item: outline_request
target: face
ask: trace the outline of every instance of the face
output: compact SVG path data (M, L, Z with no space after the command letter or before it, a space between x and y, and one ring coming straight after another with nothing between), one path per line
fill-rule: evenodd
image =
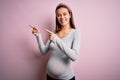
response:
M71 19L70 13L69 13L67 8L59 8L56 12L56 16L58 21L61 26L65 26L70 24L70 17Z

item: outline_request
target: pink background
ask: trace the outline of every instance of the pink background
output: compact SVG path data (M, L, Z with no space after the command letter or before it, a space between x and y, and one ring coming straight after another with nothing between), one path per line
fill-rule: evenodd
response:
M44 80L45 78L46 65L49 55L43 56L40 54L35 36L34 37L31 33L31 29L27 26L30 24L37 26L41 29L42 37L43 35L43 40L46 41L47 37L47 33L43 30L46 28L52 30L54 29L55 21L55 15L54 11L56 6L61 2L68 4L71 8L72 8L77 28L81 30L82 35L81 40L81 48L80 52L79 57L73 64L77 80L120 80L120 26L120 0L0 0L0 80Z

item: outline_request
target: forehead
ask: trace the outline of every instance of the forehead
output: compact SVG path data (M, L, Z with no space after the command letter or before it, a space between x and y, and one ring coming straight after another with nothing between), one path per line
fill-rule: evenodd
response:
M56 13L61 13L68 12L68 9L63 7L62 7L58 9L57 9Z

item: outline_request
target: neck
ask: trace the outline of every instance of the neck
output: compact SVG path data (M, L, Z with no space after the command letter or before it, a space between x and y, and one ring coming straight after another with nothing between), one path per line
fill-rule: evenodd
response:
M62 26L62 27L61 31L64 32L72 30L71 29L70 25L65 25L67 26Z

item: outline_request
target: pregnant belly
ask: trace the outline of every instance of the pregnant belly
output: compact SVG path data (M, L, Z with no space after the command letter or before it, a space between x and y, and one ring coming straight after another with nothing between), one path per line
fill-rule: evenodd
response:
M52 57L51 59L50 57L47 68L48 69L48 73L54 76L60 76L66 73L69 68L69 63L65 63L64 60L59 59L61 58L56 57Z

